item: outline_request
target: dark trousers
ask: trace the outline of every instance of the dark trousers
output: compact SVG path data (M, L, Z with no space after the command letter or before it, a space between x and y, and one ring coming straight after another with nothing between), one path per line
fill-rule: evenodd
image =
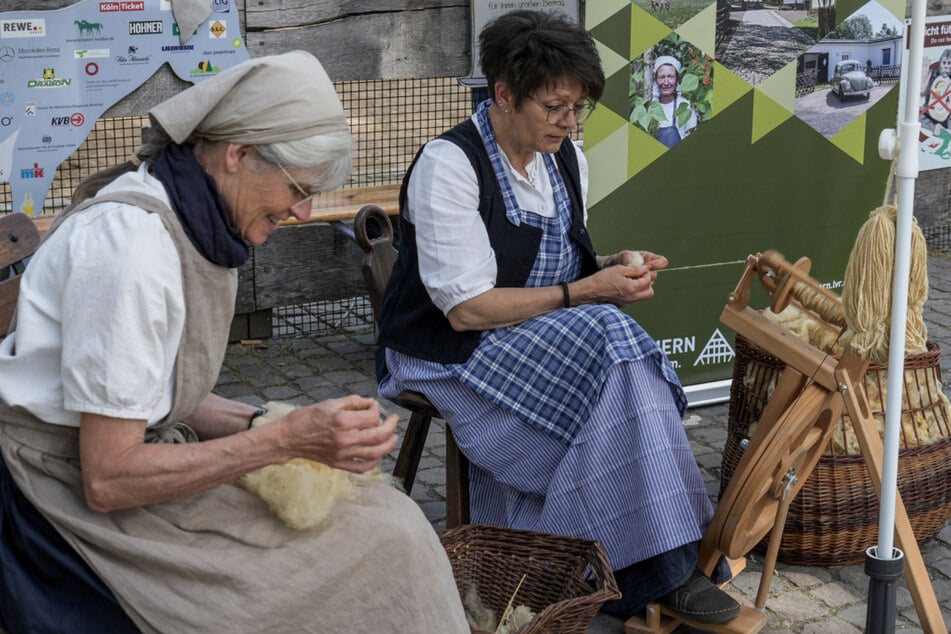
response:
M0 626L10 634L63 634L138 633L138 629L122 609L111 591L55 529L21 493L0 455Z
M605 603L602 610L626 620L645 608L647 604L664 596L684 584L696 568L698 563L697 542L693 542L636 563L614 572L622 597ZM725 558L721 557L711 578L713 582L719 584L729 580L731 573Z

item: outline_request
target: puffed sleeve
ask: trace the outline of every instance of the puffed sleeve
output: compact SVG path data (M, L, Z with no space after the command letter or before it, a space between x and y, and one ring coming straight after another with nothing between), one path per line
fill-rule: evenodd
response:
M62 367L65 409L123 418L150 419L163 408L167 411L171 400L170 381L184 322L184 305L180 261L174 245L159 216L128 205L104 203L72 219L77 223L68 240L70 270L63 291L62 316Z

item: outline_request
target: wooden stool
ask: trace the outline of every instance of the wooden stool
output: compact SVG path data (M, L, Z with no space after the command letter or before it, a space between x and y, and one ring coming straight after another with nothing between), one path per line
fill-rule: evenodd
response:
M362 268L375 320L378 325L383 295L398 253L393 245L393 227L386 213L377 205L366 205L356 214L353 227L355 240L365 252ZM442 419L442 415L424 394L406 389L395 398L396 404L408 410L411 415L395 465L394 475L402 481L407 494L411 492L432 419ZM469 523L469 491L468 460L457 447L451 429L446 424L446 529ZM372 238L368 232L368 224L376 222L378 229Z

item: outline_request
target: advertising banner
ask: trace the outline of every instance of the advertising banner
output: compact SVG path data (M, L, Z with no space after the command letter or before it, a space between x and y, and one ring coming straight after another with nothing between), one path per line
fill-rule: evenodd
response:
M925 23L919 113L920 130L919 137L919 171L946 168L951 167L951 16L938 16L926 19ZM902 74L905 76L907 65L903 64Z
M210 15L192 34L180 34L169 0L130 0L116 1L86 0L59 10L0 12L0 182L9 182L13 196L13 210L33 215L42 213L45 198L58 166L80 146L103 113L150 78L162 64L168 63L179 78L196 83L249 57L240 32L237 8L230 0L213 0Z
M478 35L491 20L505 13L515 10L534 10L557 11L564 13L577 23L580 15L578 0L471 0L470 8L471 12L470 30L471 36L470 46L472 66L469 76L460 79L462 84L470 86L485 86L485 78L479 66L478 45Z
M749 255L772 249L783 253L790 263L806 256L812 260L811 276L840 294L847 261L859 227L883 201L890 165L876 154L880 130L895 127L902 46L904 3L761 0L736 0L731 4L707 0L606 0L586 3L586 26L598 43L607 78L607 91L584 129L584 148L590 164L589 227L599 253L610 253L630 247L667 255L670 268L659 273L655 298L626 309L654 336L677 368L693 405L727 398L733 366L735 334L720 323L720 315ZM765 308L769 297L762 291L750 304Z

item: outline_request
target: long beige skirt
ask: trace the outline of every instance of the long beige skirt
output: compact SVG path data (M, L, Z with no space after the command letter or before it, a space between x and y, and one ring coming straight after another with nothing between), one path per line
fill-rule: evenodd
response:
M228 484L171 503L109 513L94 513L84 503L75 429L47 425L2 407L0 437L5 462L25 495L54 525L106 583L135 623L145 632L188 633L333 633L468 634L469 630L446 554L426 517L408 496L380 482L358 487L353 498L339 502L329 523L307 532L285 528L259 498Z

